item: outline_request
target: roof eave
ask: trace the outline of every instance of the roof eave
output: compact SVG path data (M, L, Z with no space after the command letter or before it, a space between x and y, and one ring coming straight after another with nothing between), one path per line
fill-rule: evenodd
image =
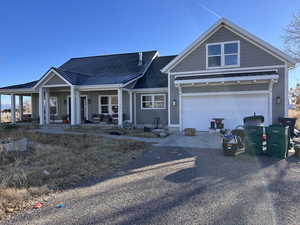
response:
M0 94L26 94L37 93L37 91L33 88L17 88L15 89L0 89Z

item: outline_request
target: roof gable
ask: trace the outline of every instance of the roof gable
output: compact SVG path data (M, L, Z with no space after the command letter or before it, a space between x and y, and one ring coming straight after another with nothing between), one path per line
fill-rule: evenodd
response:
M43 84L45 85L68 85L64 80L55 74L53 75L55 76L53 76L48 80Z
M192 52L208 39L215 33L220 29L224 27L226 28L248 41L270 54L284 62L288 63L289 65L293 65L297 62L293 58L289 56L280 50L272 46L266 42L251 34L242 28L234 24L223 18L219 20L189 46L167 65L162 69L162 72L167 73L169 72L179 63Z

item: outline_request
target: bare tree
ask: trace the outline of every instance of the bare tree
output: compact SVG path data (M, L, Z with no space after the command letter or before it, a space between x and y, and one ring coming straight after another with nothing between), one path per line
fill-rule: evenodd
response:
M292 20L285 30L284 41L287 52L294 56L295 59L299 62L300 62L300 10L298 13L294 15Z

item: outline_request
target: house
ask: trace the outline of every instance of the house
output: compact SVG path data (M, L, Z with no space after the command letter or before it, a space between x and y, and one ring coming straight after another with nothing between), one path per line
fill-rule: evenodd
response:
M80 124L86 120L91 120L97 115L111 115L115 117L121 127L124 121L131 122L138 126L151 125L157 117L161 124L173 129L195 128L199 130L208 130L211 118L224 118L225 128L232 128L241 124L244 117L255 114L264 115L266 124L270 124L277 121L278 117L286 116L288 107L288 70L296 64L295 60L276 48L225 19L221 19L204 33L181 53L175 56L159 56L158 51L153 51L77 58L73 58L57 68L51 67L39 80L28 83L0 88L0 94L10 94L13 107L15 103L15 95L21 96L28 95L32 96L32 117L38 119L41 125L48 124L52 122L61 122L64 115L69 115L72 125ZM12 112L12 121L16 122L14 106Z

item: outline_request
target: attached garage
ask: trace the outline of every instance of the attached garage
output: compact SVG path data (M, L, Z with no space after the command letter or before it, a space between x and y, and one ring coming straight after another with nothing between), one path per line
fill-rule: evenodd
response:
M207 76L184 77L182 78L178 77L175 81L175 83L179 89L179 125L181 129L190 128L195 128L200 131L207 131L210 126L210 121L214 118L223 118L225 129L234 129L239 125L243 125L243 119L248 116L257 115L263 115L265 118L265 124L267 125L272 123L272 91L273 83L278 81L278 74L256 74L258 73L244 74L230 74L222 75L222 77L213 75Z
M239 125L243 125L243 118L254 114L259 115L263 115L266 119L266 123L269 123L271 113L270 112L270 102L269 93L257 92L258 93L244 92L237 93L219 93L214 94L208 93L184 95L181 96L181 125L182 129L187 128L195 128L200 131L207 131L210 125L211 118L224 118L224 122L225 128L232 129Z

